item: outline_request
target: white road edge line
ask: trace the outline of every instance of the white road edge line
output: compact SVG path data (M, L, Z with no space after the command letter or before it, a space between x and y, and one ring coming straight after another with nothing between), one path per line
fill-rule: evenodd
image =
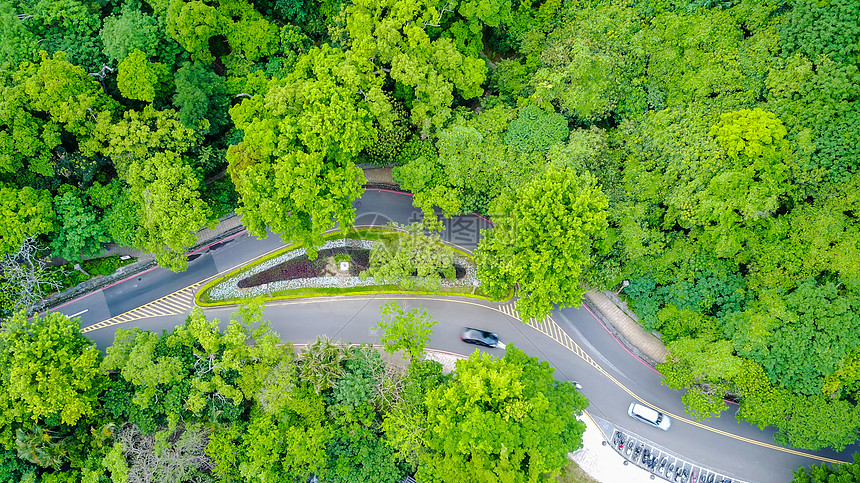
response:
M77 316L81 315L89 311L87 310L89 309L85 309L72 315L68 315L69 318L73 318Z

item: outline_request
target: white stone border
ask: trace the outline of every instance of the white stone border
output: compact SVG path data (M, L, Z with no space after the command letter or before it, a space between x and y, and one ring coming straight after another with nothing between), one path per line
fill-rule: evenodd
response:
M270 282L267 287L261 286L246 288L238 288L239 281L246 278L260 273L287 261L306 255L305 248L299 248L265 261L247 270L243 270L236 274L209 288L209 300L218 301L266 295L275 292L286 290L313 287L337 287L341 288L369 286L378 285L372 276L363 280L358 276L344 277L319 277ZM442 280L442 286L446 288L461 286L472 286L476 279L476 272L474 264L462 256L454 256L455 262L466 268L466 274L462 279L452 280ZM368 240L345 238L327 241L317 250L324 250L340 248L371 249L376 242Z

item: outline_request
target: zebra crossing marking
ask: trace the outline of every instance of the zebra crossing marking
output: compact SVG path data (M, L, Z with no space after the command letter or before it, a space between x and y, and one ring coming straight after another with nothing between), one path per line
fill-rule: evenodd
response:
M197 289L204 283L201 281L181 289L140 306L106 320L98 322L82 328L80 332L85 333L117 325L147 318L176 315L181 315L189 313L193 307L193 300Z

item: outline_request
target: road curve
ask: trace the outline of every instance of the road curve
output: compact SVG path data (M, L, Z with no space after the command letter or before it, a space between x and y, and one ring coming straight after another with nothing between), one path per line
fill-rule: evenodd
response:
M554 365L558 379L579 381L591 403L590 412L692 460L744 480L759 482L785 482L792 479L792 469L828 459L850 461L850 454L859 449L856 445L843 451L801 452L773 445L772 431L762 431L748 424L735 422L733 407L718 419L699 424L687 417L680 400L681 392L662 387L659 374L627 352L586 308L556 310L547 325L532 327L516 319L511 305L448 297L356 296L274 302L267 305L265 316L283 339L304 344L323 334L344 342L378 342L378 335L370 329L379 320L379 306L393 299L407 306L421 305L439 321L430 343L431 348L466 353L475 349L460 342L458 332L465 325L477 326L497 332L502 339ZM112 344L115 328L135 326L159 332L182 323L192 307L191 295L207 279L284 246L276 235L260 241L243 232L215 245L198 250L187 271L178 275L158 267L54 309L70 315L81 313L82 329L102 349ZM411 206L411 198L401 193L369 189L357 203L356 225L379 225L391 221L407 223L420 219L420 213ZM474 249L487 222L478 217L466 216L445 221L447 241L466 249ZM664 432L631 420L626 413L627 404L635 399L644 401L675 417L671 431ZM205 309L207 316L228 320L231 308ZM501 357L501 350L488 349Z

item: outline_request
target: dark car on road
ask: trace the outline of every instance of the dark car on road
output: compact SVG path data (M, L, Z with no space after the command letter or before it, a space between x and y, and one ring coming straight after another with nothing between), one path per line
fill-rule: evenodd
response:
M505 344L499 341L499 339L497 335L491 332L479 329L471 328L466 327L461 333L461 340L467 343L479 345L487 347L505 349Z

